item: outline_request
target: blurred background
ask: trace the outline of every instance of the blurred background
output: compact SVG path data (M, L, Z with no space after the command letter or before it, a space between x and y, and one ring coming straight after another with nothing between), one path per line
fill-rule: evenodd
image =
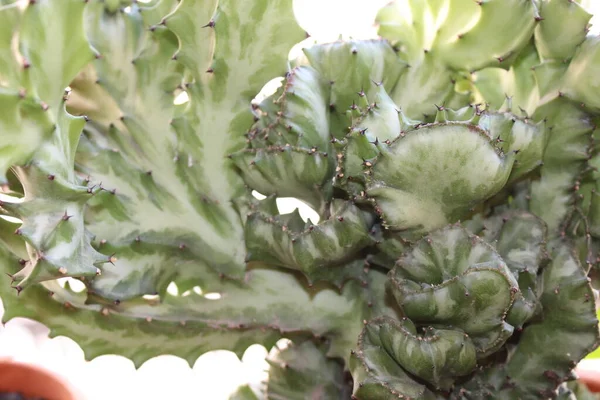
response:
M77 344L66 337L48 338L48 329L39 323L23 319L14 319L4 326L0 325L0 358L9 357L21 361L34 363L50 369L68 380L81 394L82 400L128 400L193 399L226 400L240 385L249 384L258 388L267 377L268 364L264 360L269 351L258 344L248 348L241 361L232 353L227 351L214 351L201 356L191 369L183 359L172 356L161 356L150 360L136 371L132 362L120 356L106 355L89 362L84 361L83 353ZM362 39L376 37L376 28L372 25L378 9L386 4L389 0L295 0L294 9L300 25L317 41L335 41L338 37ZM281 213L290 213L298 206L303 217L310 217L314 212L301 203L293 199L280 199L278 205ZM593 14L600 14L600 0L584 0ZM600 33L600 17L592 19L591 35ZM600 359L591 358L583 362L600 366ZM0 298L0 318L4 311ZM277 345L285 347L285 339Z

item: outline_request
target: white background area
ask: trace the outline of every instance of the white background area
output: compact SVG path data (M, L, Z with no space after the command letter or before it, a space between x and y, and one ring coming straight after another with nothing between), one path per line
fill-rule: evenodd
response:
M264 360L268 350L258 345L249 347L241 362L233 353L225 351L210 352L200 357L191 369L183 359L172 356L161 356L148 361L139 370L135 370L132 362L122 357L110 355L100 357L88 363L84 360L82 351L76 343L65 337L47 339L48 329L39 323L22 319L15 319L0 328L0 358L7 356L22 361L35 363L46 367L65 377L81 392L82 400L138 400L187 399L224 400L241 385L248 383L258 385L266 379L267 364ZM372 26L377 10L388 0L296 0L295 9L298 20L304 29L319 40L336 40L341 33L344 37L367 38L376 36L376 29ZM281 213L291 212L298 204L292 201L284 201L279 204ZM591 12L600 13L600 0L589 0ZM311 210L304 209L302 213L309 216ZM0 300L0 317L4 311ZM594 32L600 31L599 26L592 28ZM0 279L0 284L7 283Z

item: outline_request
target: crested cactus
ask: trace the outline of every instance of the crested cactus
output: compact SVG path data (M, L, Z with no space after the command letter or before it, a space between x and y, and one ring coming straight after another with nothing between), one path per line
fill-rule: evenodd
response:
M600 161L596 124L600 114L600 39L587 34L591 15L575 0L397 0L382 9L377 16L379 40L345 40L308 46L301 57L288 59L289 50L305 36L295 21L290 0L157 0L146 3L122 0L0 0L0 269L8 275L0 287L6 319L28 317L48 325L51 335L66 335L79 343L88 359L109 353L127 356L138 366L157 354L174 354L192 363L203 353L219 348L241 353L254 342L271 348L282 337L293 342L270 357L270 378L261 394L244 387L231 398L250 399L570 399L587 396L576 384L575 365L600 344L595 292L590 283L600 264ZM319 220L303 220L298 212L281 215L276 204L280 197L295 197L314 208ZM280 77L282 85L262 99L253 100L269 80ZM78 279L86 288L76 292L60 278ZM188 102L173 102L184 92ZM166 291L174 282L180 293Z

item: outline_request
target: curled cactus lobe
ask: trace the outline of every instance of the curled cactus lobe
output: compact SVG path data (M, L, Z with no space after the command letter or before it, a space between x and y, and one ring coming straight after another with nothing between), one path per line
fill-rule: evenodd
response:
M388 288L404 317L400 320L387 318L369 321L359 341L359 348L355 353L355 368L363 371L353 373L364 377L364 383L360 380L355 381L355 395L359 398L369 398L370 392L389 391L390 396L396 394L413 398L434 394L431 390L446 391L452 388L455 380L474 372L480 360L499 350L513 333L514 327L505 320L519 293L518 282L506 264L492 246L458 226L451 226L434 232L415 244L412 250L399 260L394 269L389 273ZM399 371L393 375L399 380L390 382L385 379L386 371ZM413 376L430 384L431 388L419 383L409 376Z
M501 215L492 217L485 221L483 228L479 233L483 239L494 246L518 282L520 293L516 298L507 316L508 322L512 324L519 329L539 311L539 302L537 298L538 276L540 269L548 262L548 255L546 246L547 234L546 224L533 214L520 212L508 212Z
M398 320L383 318L372 320L360 336L358 344L360 349L355 353L350 365L354 365L353 373L356 378L354 389L354 397L376 398L385 392L389 397L424 398L424 399L435 398L433 392L424 385L415 381L409 374L416 376L437 388L444 389L452 386L453 378L469 374L476 366L475 346L463 332L428 327L423 334L418 334L415 325L408 319ZM366 369L367 373L363 373L362 369ZM380 375L383 379L379 380Z
M532 214L512 213L492 218L484 223L480 238L458 226L451 226L432 233L417 243L396 265L388 275L388 289L400 309L401 319L385 318L371 320L363 330L351 363L355 383L354 394L357 398L435 398L436 394L458 399L517 398L530 399L551 397L560 383L570 379L570 371L580 358L598 344L598 324L594 312L593 294L584 270L570 247L562 242L550 242L547 248L552 260L547 262L545 224ZM544 351L544 346L558 351Z
M432 324L455 327L469 336L475 347L478 357L482 358L499 348L514 330L505 320L519 290L517 281L500 256L493 248L460 228L456 227L435 232L423 239L404 257L399 260L396 266L389 274L389 289L404 315L419 324Z
M7 320L26 316L48 325L51 333L76 339L88 359L109 353L127 356L138 366L157 354L172 353L192 363L207 350L226 349L240 355L254 342L271 348L284 336L292 341L288 348L272 351L269 380L261 393L244 386L233 399L493 399L586 398L574 383L573 367L600 343L594 291L590 283L600 262L600 158L598 151L600 40L587 32L591 15L574 0L396 0L378 12L379 40L342 40L305 47L302 56L290 61L289 50L306 36L294 20L292 0L153 0L148 3L123 0L40 0L27 2L0 0L0 270L8 275L0 290ZM312 207L319 218L305 220L298 211L282 215L277 201L291 196ZM61 278L80 280L85 288L78 292Z
M552 397L558 385L565 381L572 380L571 371L577 360L589 352L591 347L597 346L598 324L593 314L594 306L592 293L581 265L570 247L561 242L553 242L548 244L552 260L544 269L538 280L541 288L539 298L542 308L542 318L536 318L524 328L518 342L512 346L504 363L482 368L469 383L457 390L456 398L477 399L496 393L497 398L515 398L532 399ZM550 347L558 351L547 351Z
M387 225L393 229L400 230L413 229L429 231L461 218L463 214L476 204L490 197L501 189L508 179L514 162L514 156L504 156L495 151L490 137L486 136L484 132L468 125L448 123L429 126L423 126L403 136L382 150L369 173L367 188L367 195L373 199ZM423 156L432 153L438 154L440 159L422 162ZM442 181L444 171L450 175ZM401 209L395 204L406 204Z
M297 211L291 214L272 217L254 213L250 215L246 224L246 235L248 255L247 261L258 261L301 271L312 281L326 280L341 286L348 274L355 277L363 275L363 262L359 260L349 265L356 257L359 252L369 245L374 243L374 239L370 236L370 228L373 218L350 203L339 200L332 203L330 207L331 218L316 225L303 221Z

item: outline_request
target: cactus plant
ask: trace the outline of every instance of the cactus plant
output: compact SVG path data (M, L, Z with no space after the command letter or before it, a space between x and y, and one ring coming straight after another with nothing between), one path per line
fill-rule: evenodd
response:
M600 263L600 162L596 125L600 112L600 39L587 35L590 17L583 4L570 0L396 0L378 12L379 40L341 40L307 46L300 57L288 58L289 50L305 36L295 21L290 0L154 0L147 3L122 0L0 0L0 213L0 269L9 276L0 287L6 320L26 316L48 325L51 336L65 335L80 343L88 360L103 354L121 354L138 365L159 354L174 354L192 363L203 353L219 348L241 353L254 342L271 348L281 337L291 339L293 345L270 356L270 378L261 394L244 387L233 398L310 399L572 399L584 392L573 383L575 365L600 344L594 292L589 277ZM311 206L319 215L318 222L278 211L277 198L294 197ZM281 86L261 99L254 97L273 78L281 78ZM85 290L74 291L62 278L83 281ZM190 101L173 102L184 92ZM174 282L180 294L166 291Z

